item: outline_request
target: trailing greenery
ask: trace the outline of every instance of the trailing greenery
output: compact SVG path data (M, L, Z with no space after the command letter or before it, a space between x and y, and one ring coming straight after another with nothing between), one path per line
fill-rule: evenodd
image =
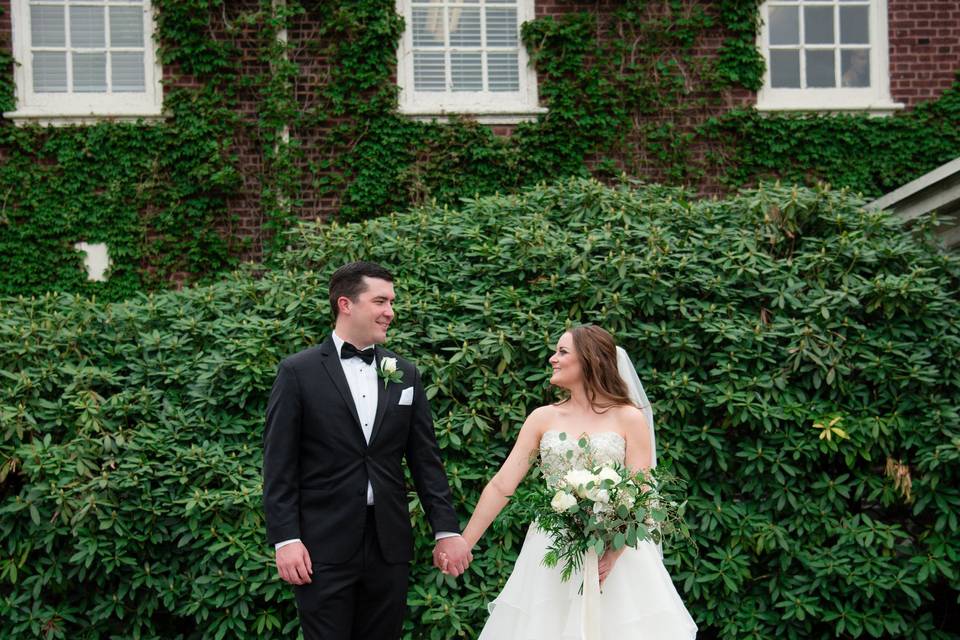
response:
M922 104L911 110L891 117L879 118L862 114L806 116L775 114L761 114L752 109L738 109L710 119L700 128L699 135L711 141L715 150L710 160L727 186L740 186L761 179L781 178L790 182L812 185L817 179L828 178L835 184L849 186L865 196L873 198L889 192L933 168L956 158L960 149L960 82L956 82L938 101Z
M590 175L612 181L623 173L640 179L696 188L718 175L731 188L774 175L812 184L819 180L874 195L936 167L957 146L956 88L939 101L893 118L770 116L741 108L708 120L710 114L723 113L730 90L760 87L764 63L755 46L758 0L724 0L716 4L681 0L625 0L598 11L576 9L524 23L521 38L537 73L541 101L550 111L534 122L521 123L508 138L465 118L439 124L413 121L397 114L396 47L405 27L393 0L251 0L242 4L214 0L155 0L159 55L170 81L164 94L168 119L148 125L105 122L95 127L15 129L9 121L0 126L0 151L7 160L0 176L0 250L16 268L0 270L0 293L33 294L55 289L119 300L135 291L218 274L249 255L270 261L284 247L284 233L303 213L304 199L336 201L340 220L360 220L430 202L456 206L462 197L509 192L557 177ZM109 283L87 284L74 243L79 240L108 242L115 265ZM259 230L247 241L237 241L235 205L259 206ZM13 105L12 77L0 78L0 105ZM845 155L851 144L871 148L852 166ZM723 37L717 56L703 55L705 40ZM0 67L12 69L10 55L1 54Z
M0 250L15 268L3 269L0 291L7 295L40 293L50 290L64 289L116 299L130 296L141 288L145 274L141 268L144 260L157 270L157 277L180 271L200 273L222 270L231 261L227 244L215 230L230 190L237 185L238 174L223 158L225 150L220 142L236 121L236 115L215 93L182 91L169 94L165 103L173 115L170 125L104 124L50 132L35 128L0 127L2 142L12 154L0 167L0 182L6 206L0 225ZM108 284L88 282L81 266L82 254L73 250L72 241L107 242L114 264ZM208 119L197 114L205 111Z
M265 539L261 502L261 431L266 399L280 358L318 342L330 331L325 282L336 265L361 257L380 261L394 270L399 300L388 346L416 360L423 373L459 514L465 521L485 483L505 457L527 413L553 398L546 361L565 326L590 320L608 328L633 357L656 410L661 463L689 484L687 519L696 544L665 548L667 565L704 637L812 639L871 637L949 638L958 633L960 477L960 324L960 259L939 252L885 213L865 211L849 191L768 186L725 200L696 201L678 188L607 186L586 179L472 200L455 210L434 205L357 224L305 225L275 271L233 273L217 283L106 304L60 293L0 303L0 637L289 638L296 619L290 590L278 581ZM459 582L438 578L429 561L432 539L415 498L411 501L418 537L405 638L475 637L485 618L485 604L503 587L528 522L526 514L509 506L481 542L469 571Z
M241 117L238 107L236 28L225 29L223 41L211 37L211 15L227 15L220 2L156 0L161 62L197 78L197 86L166 86L164 104L167 118L152 124L104 122L93 126L50 127L15 127L9 121L0 127L0 145L6 158L0 169L0 250L12 266L0 271L0 293L28 295L60 290L96 295L106 299L123 299L146 287L167 286L171 277L193 279L225 270L245 247L229 237L228 202L241 180L231 149ZM87 283L81 255L72 245L79 240L108 243L113 267L107 283Z

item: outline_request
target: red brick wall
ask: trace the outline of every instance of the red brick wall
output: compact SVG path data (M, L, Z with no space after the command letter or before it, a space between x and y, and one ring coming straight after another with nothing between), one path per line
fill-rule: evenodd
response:
M888 0L889 63L891 93L894 101L913 106L920 102L935 99L951 86L955 79L955 73L960 67L960 3L956 0Z
M960 0L888 0L890 84L893 99L910 107L927 100L935 99L954 82L956 69L960 69ZM331 132L338 122L315 122L309 115L322 99L320 90L331 73L329 60L324 57L324 42L314 46L295 46L292 55L300 70L294 92L305 118L302 126L291 128L291 136L298 144L303 177L297 197L296 211L304 220L338 215L339 197L319 194L316 182L331 177L325 168L357 140L346 141L343 149L331 145ZM259 259L264 247L264 207L261 200L262 186L270 181L269 168L265 165L258 123L258 95L250 88L238 98L242 125L238 128L230 150L237 158L243 182L229 200L229 214L219 229L244 258ZM707 118L737 106L748 106L756 102L754 93L740 89L709 97L705 106L694 99L703 96L696 77L690 77L690 107L678 112L639 116L648 121L667 120L688 131ZM618 164L622 170L651 182L665 179L664 173L654 158L646 157L642 140L626 140ZM597 11L601 22L620 4L617 0L536 0L536 17L579 11ZM248 29L229 36L245 55L241 61L242 73L249 75L267 73L259 59L257 32ZM297 17L288 35L294 45L314 40L320 15L312 13L309 4L305 13ZM211 12L211 32L226 38L225 20L230 21L237 13L258 7L258 0L233 0L226 4L226 13ZM727 34L722 24L705 36L696 45L695 56L714 56ZM10 0L0 0L0 42L10 43ZM198 82L173 68L164 69L165 79L179 86L196 86ZM721 189L714 176L706 175L696 185L703 194L718 194ZM497 135L510 136L513 127L499 125L493 128ZM691 160L695 163L707 152L707 148L693 148ZM699 3L709 9L716 4ZM0 147L0 162L6 151ZM650 11L659 10L655 2Z

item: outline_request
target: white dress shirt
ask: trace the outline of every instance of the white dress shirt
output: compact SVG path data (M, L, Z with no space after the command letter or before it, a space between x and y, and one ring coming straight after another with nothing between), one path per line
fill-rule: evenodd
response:
M365 441L369 444L378 405L378 391L377 386L379 382L376 369L376 360L368 364L358 357L346 359L338 359L342 366L357 411ZM338 356L345 341L333 331L332 336ZM373 486L368 479L367 492L367 505L371 507L374 503ZM300 539L292 539L276 543L275 549L279 549L288 544L300 541ZM459 535L451 532L437 532L436 539ZM364 350L374 345L360 346L354 345L358 350Z

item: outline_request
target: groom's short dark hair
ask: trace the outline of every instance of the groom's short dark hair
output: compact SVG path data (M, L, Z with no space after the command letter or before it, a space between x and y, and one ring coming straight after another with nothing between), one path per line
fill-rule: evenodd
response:
M329 287L329 298L334 320L338 317L339 311L337 302L340 297L346 297L353 301L367 288L363 278L368 277L393 282L393 276L388 270L376 263L364 261L358 261L344 264L336 270L331 277Z

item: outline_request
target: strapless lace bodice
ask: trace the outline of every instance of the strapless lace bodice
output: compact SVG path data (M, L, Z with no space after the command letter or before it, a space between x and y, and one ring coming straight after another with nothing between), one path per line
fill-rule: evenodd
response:
M546 431L541 438L540 447L541 466L547 485L554 488L566 472L572 469L584 469L615 462L623 465L625 458L626 444L622 436L614 432L602 432L586 436L573 436L569 434L563 440L560 431ZM580 438L586 438L587 442L586 450L579 445Z

